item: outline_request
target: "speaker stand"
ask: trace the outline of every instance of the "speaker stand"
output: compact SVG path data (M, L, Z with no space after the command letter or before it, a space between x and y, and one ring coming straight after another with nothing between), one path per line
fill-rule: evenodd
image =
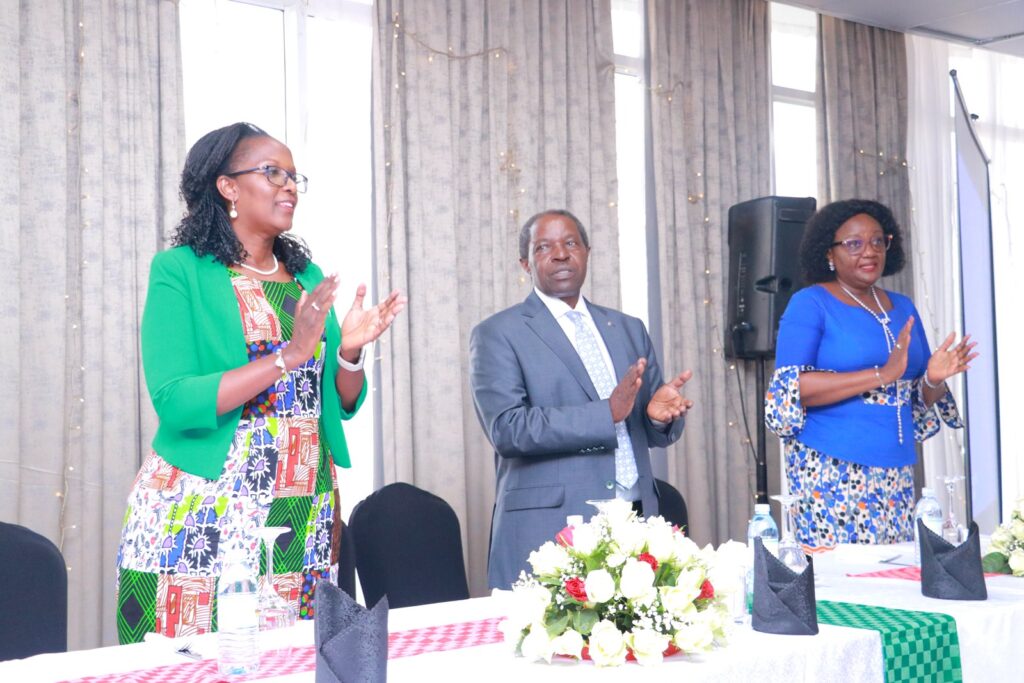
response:
M756 358L757 425L757 443L755 464L756 482L756 503L768 503L767 465L766 444L765 409L764 405L766 388L765 384L766 366L766 357L762 355Z

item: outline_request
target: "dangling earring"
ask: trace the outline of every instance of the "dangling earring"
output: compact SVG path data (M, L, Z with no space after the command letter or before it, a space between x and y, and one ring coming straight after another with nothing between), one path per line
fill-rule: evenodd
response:
M231 219L235 219L238 217L238 213L236 209L235 201L232 201L230 210L229 210L228 214Z
M834 272L835 270L834 262L831 260L830 259L828 263L829 269L830 271Z

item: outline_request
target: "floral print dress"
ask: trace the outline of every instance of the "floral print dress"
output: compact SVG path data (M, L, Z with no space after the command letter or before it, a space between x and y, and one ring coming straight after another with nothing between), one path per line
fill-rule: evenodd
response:
M299 618L312 619L315 582L337 564L335 533L339 529L337 487L332 458L320 426L321 400L320 392L325 344L323 340L312 357L245 404L220 478L211 480L182 471L152 451L144 461L129 496L118 555L117 625L120 643L139 642L146 632L154 631L170 637L194 635L217 630L216 584L228 549L240 544L253 568L265 575L265 553L255 530L263 526L282 526L289 529L278 537L274 551L274 584L280 594L295 605ZM297 282L263 282L229 270L240 312L249 361L271 354L287 345L292 333L294 306L302 292Z
M774 372L765 397L765 419L767 427L782 439L784 460L790 493L799 496L795 512L796 531L799 542L810 548L831 547L839 543L897 543L913 539L913 509L914 505L913 466L891 467L868 466L831 456L800 442L799 437L806 418L806 410L800 399L799 377L801 372L823 372L818 368L807 366L784 366ZM939 432L940 419L953 429L963 427L954 399L949 391L931 407L925 405L919 380L903 380L863 393L860 398L866 403L886 406L911 405L914 439L921 442Z

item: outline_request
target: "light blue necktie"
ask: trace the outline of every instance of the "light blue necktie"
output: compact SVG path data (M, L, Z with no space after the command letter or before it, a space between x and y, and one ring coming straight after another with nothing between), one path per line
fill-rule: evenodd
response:
M604 359L597 341L591 329L586 325L580 312L571 310L567 314L574 325L577 351L601 399L608 399L616 385L613 376ZM615 423L618 444L615 452L616 480L622 488L629 489L638 481L638 474L631 442L625 420Z

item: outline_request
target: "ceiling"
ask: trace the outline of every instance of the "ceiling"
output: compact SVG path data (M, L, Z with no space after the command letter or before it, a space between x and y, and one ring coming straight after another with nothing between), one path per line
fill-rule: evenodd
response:
M1024 0L781 0L786 4L807 8L823 14L897 31L930 36L984 48L1017 56L1024 57Z

